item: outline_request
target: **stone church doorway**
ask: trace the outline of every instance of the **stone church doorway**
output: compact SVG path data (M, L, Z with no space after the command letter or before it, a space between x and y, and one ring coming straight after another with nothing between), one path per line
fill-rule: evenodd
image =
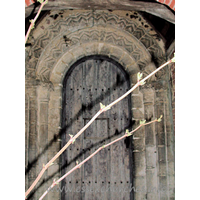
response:
M106 56L97 55L95 56L88 56L83 58L78 61L71 67L66 76L63 83L63 100L62 123L62 127L65 131L62 137L62 147L69 139L69 134L75 135L96 113L100 108L100 103L107 105L125 93L130 87L130 82L129 77L121 65L112 59ZM133 199L133 194L128 191L133 182L133 167L132 148L131 137L116 143L102 150L96 155L84 164L82 167L71 174L63 180L62 185L61 200L84 199L90 200L99 199ZM81 162L100 147L125 134L125 129L131 129L131 100L130 95L106 112L101 114L95 121L82 135L77 138L75 143L68 148L63 154L61 158L61 164L62 174L64 174L75 166L77 162Z

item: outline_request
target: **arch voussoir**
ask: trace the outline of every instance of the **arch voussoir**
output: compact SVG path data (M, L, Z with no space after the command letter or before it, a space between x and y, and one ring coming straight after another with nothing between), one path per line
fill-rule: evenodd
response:
M129 70L133 70L133 66L129 69L125 66L127 66L132 63L135 63L134 68L135 66L135 71L138 71L139 68L137 67L136 62L127 52L124 52L124 49L110 44L99 42L95 42L91 43L85 43L81 45L74 46L68 51L64 54L62 56L53 68L50 75L50 81L55 85L61 84L63 80L62 80L65 75L69 69L69 67L75 63L78 60L86 56L97 55L109 55L109 57L122 64L123 64L124 68Z
M44 51L41 58L37 65L37 69L36 71L37 77L44 77L43 72L48 72L49 77L49 81L53 81L57 84L59 74L65 73L65 70L60 73L59 69L57 74L55 68L60 62L60 60L68 66L70 66L77 60L85 56L96 55L106 55L112 58L118 62L130 73L134 73L139 70L137 62L137 59L145 58L150 59L150 54L145 49L143 45L138 42L136 38L132 37L128 34L113 29L112 32L110 28L102 28L102 26L99 30L95 27L71 33L65 37L70 41L69 45L65 48L59 48L64 45L66 41L60 36L54 39L58 41L51 41L54 45L52 49L50 47L46 48L46 52ZM57 78L53 79L51 74L56 74ZM138 56L136 57L131 54L135 51ZM60 70L64 67L59 66ZM102 32L104 36L102 38Z

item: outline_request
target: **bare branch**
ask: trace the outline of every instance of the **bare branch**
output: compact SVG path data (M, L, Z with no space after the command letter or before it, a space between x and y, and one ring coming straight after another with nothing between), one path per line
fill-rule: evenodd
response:
M86 125L74 136L72 137L70 137L70 139L67 143L52 159L45 165L41 171L38 176L27 191L25 193L25 197L28 195L38 182L46 170L64 151L68 148L70 144L74 143L75 140L90 126L101 113L105 112L111 108L113 106L123 99L136 89L138 87L144 83L145 81L146 80L152 76L157 72L163 68L167 65L173 62L174 59L175 61L175 57L170 60L162 65L143 79L139 81L128 91L123 95L117 99L113 102L106 106L105 106L102 104L100 104L100 109Z
M44 6L44 5L48 3L48 0L36 0L41 3L41 5L34 19L30 20L31 23L25 37L25 45L27 41L31 30L34 28L35 24L35 23L41 12Z
M86 162L93 157L100 151L105 148L123 139L130 136L136 131L143 126L148 125L155 122L159 122L159 119L156 119L152 121L147 123L143 123L141 124L135 129L129 133L130 132L127 132L122 136L115 140L99 148L93 153L88 157L80 163L78 164L68 172L56 181L54 180L52 184L43 194L39 199L40 200L42 200L53 187L55 186L70 174L77 169L78 169Z

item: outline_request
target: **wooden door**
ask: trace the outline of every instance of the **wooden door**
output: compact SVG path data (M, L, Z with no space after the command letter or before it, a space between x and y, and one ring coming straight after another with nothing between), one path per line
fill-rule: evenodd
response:
M125 93L129 88L129 81L128 77L120 65L107 57L99 56L92 56L83 59L74 64L64 80L63 100L63 127L64 133L62 136L62 146L70 139L69 134L75 135L96 113L100 108L100 102L107 105ZM78 200L82 199L89 200L103 200L130 199L132 195L129 191L132 180L132 168L131 145L130 138L128 138L102 150L94 157L85 163L82 167L71 174L62 182L61 191L61 200ZM124 99L106 112L101 114L95 121L64 153L62 157L62 174L66 173L76 165L76 161L80 162L86 158L97 149L102 146L125 134L125 130L130 127L131 116L130 115L130 96Z

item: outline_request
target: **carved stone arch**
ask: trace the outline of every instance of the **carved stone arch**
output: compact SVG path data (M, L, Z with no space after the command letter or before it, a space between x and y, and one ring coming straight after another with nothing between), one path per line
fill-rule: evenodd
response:
M87 39L87 30L93 28L93 34L90 39L90 42L96 42L95 34L94 30L96 26L96 30L103 28L111 30L106 42L111 43L115 42L115 45L123 45L126 50L130 51L131 47L126 41L127 37L135 38L140 45L140 48L136 48L131 52L139 67L142 69L148 64L144 60L140 60L140 55L144 53L144 51L139 53L140 49L145 49L145 51L151 55L156 64L161 64L165 58L164 43L159 37L153 29L143 18L138 12L129 12L129 14L124 11L117 12L117 11L112 12L106 11L62 11L62 18L61 18L58 11L51 11L51 13L44 18L40 24L40 26L44 31L38 29L32 32L32 39L34 44L29 53L31 59L27 58L27 76L36 77L33 72L41 59L46 63L42 65L46 65L53 66L60 56L68 50L68 46L80 43L82 43L81 40ZM43 77L38 78L43 82L48 83L50 71L48 66L43 69ZM121 34L125 36L123 40L124 44L119 43L123 41L113 36ZM105 39L104 35L99 35L98 41ZM49 16L52 16L56 14L59 16L55 20ZM79 33L82 37L78 37L76 41L75 34ZM68 35L73 35L72 41L67 36ZM43 56L47 56L45 60ZM129 18L131 13L131 19ZM72 44L68 43L72 42Z
M142 64L141 63L145 66L149 63L151 59L151 55L139 41L134 37L132 37L128 34L123 32L119 32L115 29L109 28L101 28L93 27L75 32L68 35L64 33L58 36L53 40L52 40L51 44L47 46L40 58L37 64L36 71L36 76L42 81L50 82L52 71L56 71L54 68L60 63L69 66L74 63L78 59L84 56L95 55L107 55L111 57L123 65L130 74L138 72L141 69L137 66ZM62 36L64 35L70 43L68 46ZM64 72L58 72L62 74Z
M50 79L49 79L55 86L61 84L63 78L67 72L71 65L73 65L77 60L82 58L86 56L97 55L108 55L116 61L125 66L125 69L129 74L138 72L139 71L139 67L138 67L136 62L133 57L132 57L126 52L121 48L119 46L115 46L111 44L105 43L96 42L92 42L90 43L85 43L84 45L76 46L65 53L59 60L53 68L50 75Z

